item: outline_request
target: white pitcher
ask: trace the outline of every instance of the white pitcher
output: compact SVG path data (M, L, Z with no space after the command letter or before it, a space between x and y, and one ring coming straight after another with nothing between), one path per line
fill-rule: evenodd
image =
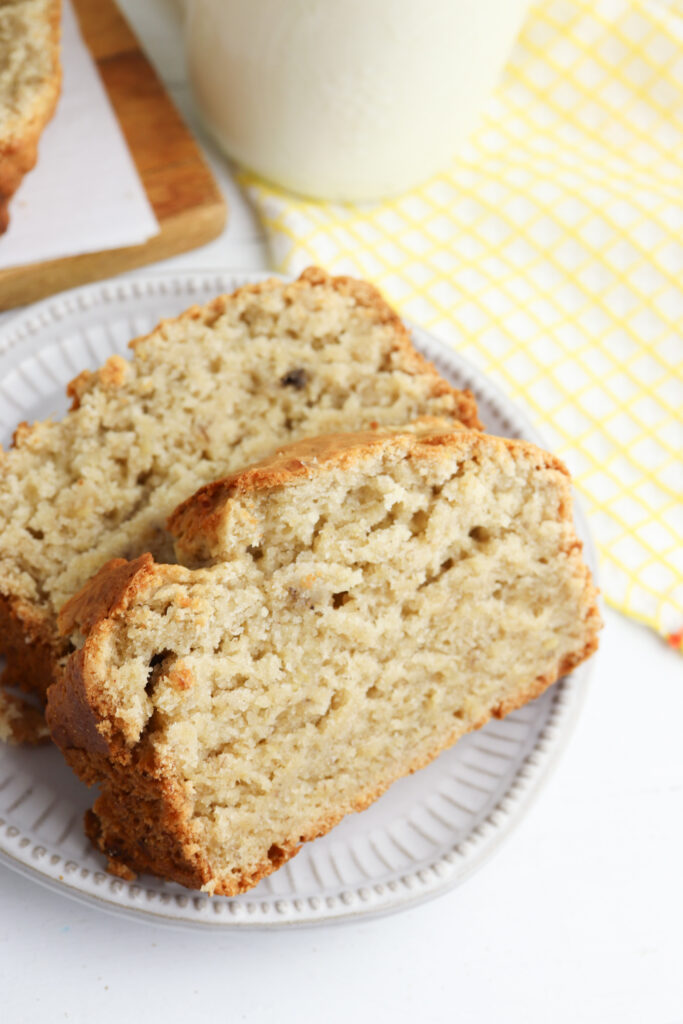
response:
M494 87L529 6L529 0L186 0L186 41L190 78L197 104L211 133L231 157L274 183L307 196L338 200L377 199L407 190L446 166L473 128L483 104Z

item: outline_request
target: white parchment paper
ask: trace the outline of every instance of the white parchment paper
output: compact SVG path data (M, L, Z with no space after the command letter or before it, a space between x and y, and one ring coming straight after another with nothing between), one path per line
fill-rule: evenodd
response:
M40 139L38 164L25 178L10 203L10 226L0 238L0 269L56 258L138 244L158 233L159 227L93 60L82 39L72 5L65 0L62 33L63 86L56 113Z

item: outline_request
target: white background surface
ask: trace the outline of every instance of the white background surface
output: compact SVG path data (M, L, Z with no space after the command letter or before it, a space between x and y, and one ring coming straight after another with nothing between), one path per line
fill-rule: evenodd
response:
M0 871L0 1021L8 1024L74 1021L92 1022L206 1020L261 1022L439 1022L527 1024L681 1024L683 1015L683 662L652 634L610 611L587 700L570 744L528 816L488 864L457 889L435 901L393 917L363 923L275 933L185 932L119 919L55 895L5 869ZM164 267L262 269L269 265L260 230L230 179L226 164L209 149L210 158L231 204L229 227L220 239L201 250L167 262ZM171 0L127 0L123 6L188 120L199 131L184 81L178 17Z

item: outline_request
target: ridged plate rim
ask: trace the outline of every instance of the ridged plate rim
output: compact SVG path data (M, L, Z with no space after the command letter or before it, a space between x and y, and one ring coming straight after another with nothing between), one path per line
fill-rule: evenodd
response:
M181 891L163 892L152 879L127 882L63 857L16 825L7 815L0 815L0 862L44 886L92 906L151 923L200 928L270 928L354 920L394 912L435 897L463 881L491 855L521 819L562 751L576 720L595 658L551 687L552 698L543 725L531 750L520 760L504 793L492 808L459 842L444 847L440 854L413 871L401 871L386 881L355 887L339 886L339 891L305 898L271 896L264 898L210 899L205 894ZM40 351L42 333L79 319L96 311L120 310L128 302L149 299L162 303L165 297L182 295L187 305L278 274L214 270L187 274L159 272L77 288L31 306L0 328L0 378L35 350ZM409 324L416 347L459 387L470 387L481 406L491 406L506 432L546 447L541 434L518 407L474 365L425 330ZM575 496L575 521L587 561L595 576L597 567L595 551L581 506Z

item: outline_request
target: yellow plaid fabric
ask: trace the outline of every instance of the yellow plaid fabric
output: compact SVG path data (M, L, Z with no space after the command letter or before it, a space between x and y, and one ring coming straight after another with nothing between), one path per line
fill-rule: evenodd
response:
M278 269L296 273L310 263L372 279L403 313L452 344L530 411L555 451L565 459L584 498L601 555L603 589L610 604L657 629L679 647L683 622L683 517L680 504L683 390L683 275L683 4L678 0L554 0L536 5L476 133L449 169L411 194L380 204L330 204L307 201L281 192L246 174L242 177L264 220Z

